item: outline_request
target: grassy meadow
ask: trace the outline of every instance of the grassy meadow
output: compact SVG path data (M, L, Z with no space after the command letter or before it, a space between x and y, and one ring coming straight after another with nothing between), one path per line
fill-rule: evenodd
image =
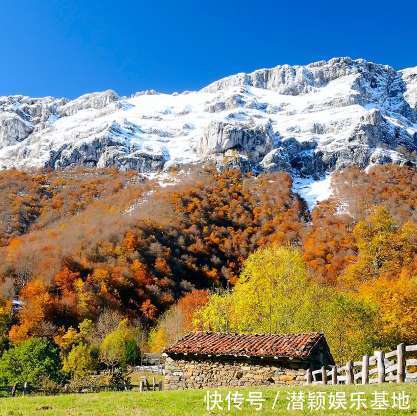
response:
M240 400L232 400L229 411L226 399L228 388L216 390L221 396L222 411L217 406L212 410L207 410L204 399L208 391L200 390L150 392L107 392L95 394L78 394L51 396L31 396L0 399L0 415L15 416L37 415L70 416L76 415L107 416L113 415L130 416L135 415L139 416L228 415L299 415L303 414L332 415L417 415L417 385L405 385L386 384L371 386L346 386L278 387L274 388L266 387L242 388L237 391L244 399L241 410L233 408ZM408 408L402 410L392 407L392 394L403 392L411 398ZM329 409L330 396L335 397L336 392L346 395L348 409ZM292 393L304 393L304 410L287 409L295 404L297 400L289 400L288 395ZM323 393L326 401L324 410L308 410L308 403L317 403L311 398L321 396L317 393ZM375 392L386 392L387 404L379 400L382 410L370 409L372 403L375 398ZM261 410L256 410L255 401L252 407L248 401L251 392L262 393L263 402ZM357 401L351 401L351 394L359 393L361 398L365 398L368 409L349 408L352 404L356 405ZM213 397L215 390L209 390ZM212 399L209 404L214 404ZM236 390L230 389L232 393Z

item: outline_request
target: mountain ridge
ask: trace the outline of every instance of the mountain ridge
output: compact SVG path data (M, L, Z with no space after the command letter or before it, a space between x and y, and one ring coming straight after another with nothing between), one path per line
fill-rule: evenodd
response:
M136 93L129 97L121 97L111 90L83 95L73 100L49 97L33 98L20 95L0 97L0 168L63 168L75 166L104 167L114 166L120 169L132 169L151 175L190 163L212 160L220 167L238 167L242 170L268 171L285 170L295 176L317 179L330 172L354 165L365 168L374 164L395 163L415 166L417 159L417 67L397 71L387 65L376 64L362 59L334 58L305 65L284 65L228 76L212 83L198 91L168 94L158 93L152 90Z

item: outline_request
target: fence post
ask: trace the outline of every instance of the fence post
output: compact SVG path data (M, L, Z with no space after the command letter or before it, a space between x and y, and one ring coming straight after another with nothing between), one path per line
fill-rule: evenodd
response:
M354 384L354 378L353 367L353 363L351 360L347 362L346 367L346 384Z
M405 351L406 351L404 343L400 343L397 347L397 382L402 384L405 380L405 376L406 369L405 363L406 365L405 358Z
M364 355L363 357L362 366L362 384L369 384L369 357L368 355Z
M331 375L332 379L332 384L334 385L338 384L338 379L337 366L335 366L337 365L333 366L331 371L332 371Z
M306 383L308 384L312 384L312 372L311 368L308 368L306 371L305 378L306 376Z
M321 370L322 380L322 384L327 384L327 371L324 365L323 367L322 365Z
M385 369L384 356L384 352L382 351L375 351L375 355L377 360L378 378L378 383L384 383L385 381Z
M27 382L25 382L23 386L23 395L24 397L27 391Z

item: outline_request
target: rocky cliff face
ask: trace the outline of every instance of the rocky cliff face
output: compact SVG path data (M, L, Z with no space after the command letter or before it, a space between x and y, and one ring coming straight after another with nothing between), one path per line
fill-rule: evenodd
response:
M257 123L253 120L247 120L243 122L236 122L214 121L209 124L202 135L199 145L199 150L203 156L225 154L230 150L234 150L241 154L246 156L254 162L259 162L272 149L273 141L273 133L271 125L269 121L264 124Z
M330 171L352 165L363 167L380 163L395 163L415 165L417 160L417 67L398 71L388 66L347 58L337 58L302 66L281 65L271 69L261 69L249 74L238 74L214 82L200 91L169 95L148 91L128 97L119 97L113 90L84 95L74 100L17 96L0 97L0 168L23 168L40 167L63 168L76 165L97 167L114 166L152 174L178 165L212 159L219 167L236 166L246 170L285 170L302 177L318 177Z
M406 88L404 96L409 105L413 109L415 114L417 113L417 67L401 70L402 78Z

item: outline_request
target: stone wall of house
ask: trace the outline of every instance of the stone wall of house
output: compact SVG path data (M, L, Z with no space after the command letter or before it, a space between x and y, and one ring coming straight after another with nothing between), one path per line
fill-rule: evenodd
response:
M165 370L164 389L171 390L176 389L216 387L225 386L229 387L269 385L273 384L284 385L295 385L304 384L305 380L305 369L280 367L268 364L257 364L249 362L210 360L172 359L168 356L165 361Z

